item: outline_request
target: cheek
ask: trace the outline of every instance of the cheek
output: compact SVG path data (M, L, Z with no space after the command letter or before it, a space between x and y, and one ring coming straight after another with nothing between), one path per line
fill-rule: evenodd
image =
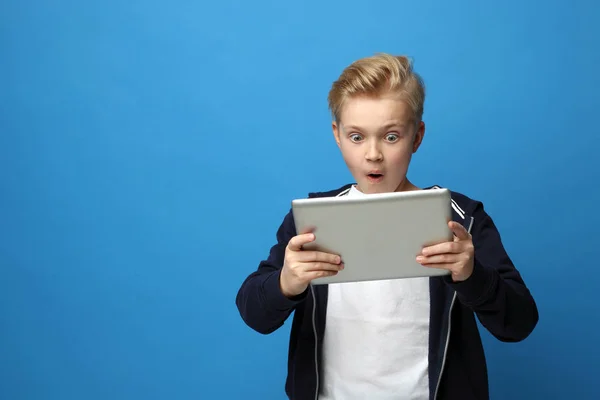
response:
M389 155L389 160L393 165L400 166L408 165L412 156L412 147L410 143L405 146L400 146L392 151Z
M341 148L342 156L344 160L349 167L354 167L360 164L361 158L360 151L355 147L354 148L346 145L342 145Z

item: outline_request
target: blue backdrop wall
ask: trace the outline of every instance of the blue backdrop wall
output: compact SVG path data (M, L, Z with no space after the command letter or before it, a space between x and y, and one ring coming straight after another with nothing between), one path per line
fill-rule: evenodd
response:
M330 189L351 181L331 136L326 97L330 84L350 61L381 51L409 54L428 85L425 117L428 128L424 144L415 158L409 174L417 185L441 184L483 201L499 227L506 246L539 303L541 320L531 338L519 344L501 344L483 332L489 363L493 399L599 398L596 381L600 368L597 342L600 319L595 300L600 281L597 271L599 179L597 118L600 52L597 3L590 1L505 1L493 4L477 1L431 2L365 1L243 2L147 1L29 2L6 0L0 7L0 399L282 399L289 325L270 336L261 336L243 325L233 302L241 281L265 257L292 199L311 191Z

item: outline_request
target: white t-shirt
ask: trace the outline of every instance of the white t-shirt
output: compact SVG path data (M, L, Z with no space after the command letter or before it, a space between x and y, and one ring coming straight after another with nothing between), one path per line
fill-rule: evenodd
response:
M327 310L322 362L323 371L319 400L339 400L364 399L375 400L408 399L429 399L428 370L428 350L430 309L429 288L429 278L404 279L346 283L329 285ZM353 186L347 196L365 196Z

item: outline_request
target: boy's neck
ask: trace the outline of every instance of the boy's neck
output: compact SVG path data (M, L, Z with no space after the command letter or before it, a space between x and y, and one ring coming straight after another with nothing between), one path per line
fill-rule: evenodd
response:
M396 192L411 191L417 190L421 190L421 189L413 184L406 178L405 180L401 182L401 183L396 190Z

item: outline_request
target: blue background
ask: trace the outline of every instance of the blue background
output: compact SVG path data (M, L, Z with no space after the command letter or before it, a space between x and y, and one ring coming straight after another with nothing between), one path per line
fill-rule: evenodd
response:
M350 61L382 51L411 55L429 87L425 115L428 131L409 174L417 185L441 184L483 201L499 227L506 246L538 302L541 318L538 328L524 343L503 345L485 333L492 399L599 399L597 381L600 370L597 329L600 325L596 296L598 288L598 133L597 125L600 52L599 6L591 1L505 1L494 4L478 1L305 1L301 2L93 1L32 2L5 0L0 5L0 399L283 399L289 323L271 336L261 336L243 325L233 300L241 282L266 255L291 200L310 191L333 189L351 181L332 138L326 97L331 83Z

